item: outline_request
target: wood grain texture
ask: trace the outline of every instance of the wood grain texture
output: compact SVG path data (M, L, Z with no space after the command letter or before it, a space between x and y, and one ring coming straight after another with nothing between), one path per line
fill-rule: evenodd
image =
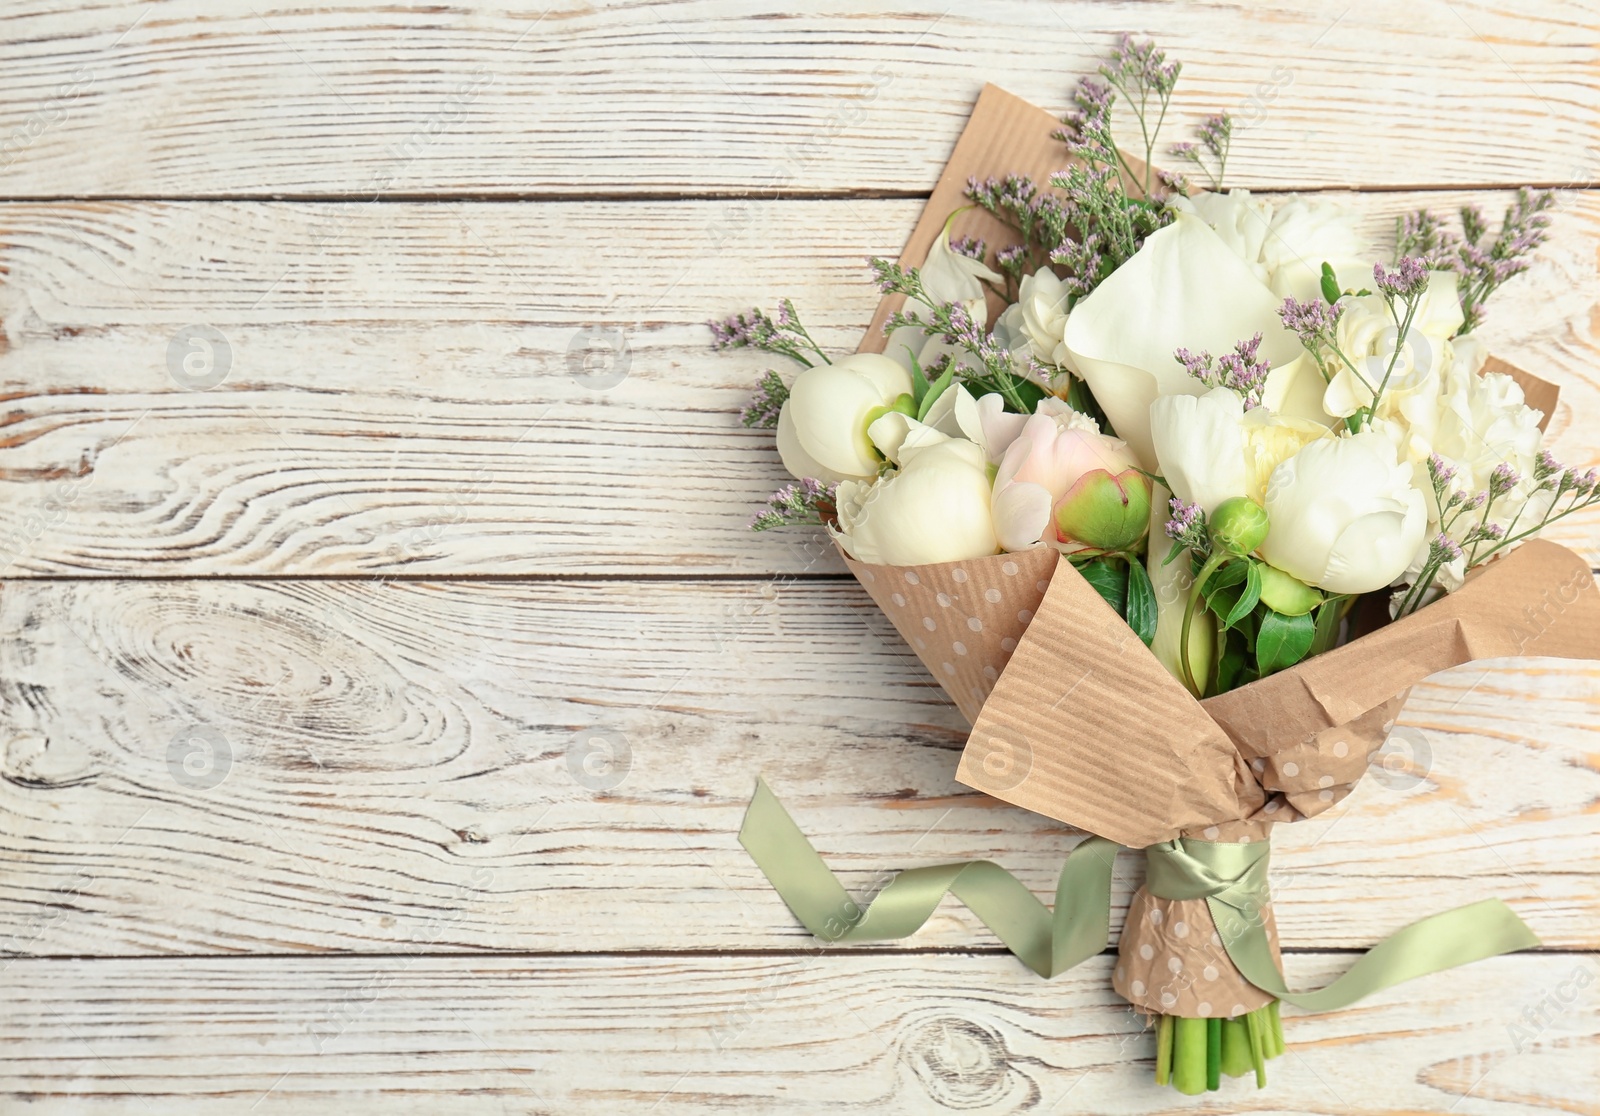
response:
M6 196L174 196L305 194L357 198L427 194L558 195L929 190L984 80L995 80L1042 106L1064 109L1078 75L1092 72L1120 31L1154 35L1186 63L1169 139L1225 108L1245 122L1233 164L1237 184L1282 187L1596 182L1600 116L1588 90L1597 70L1593 3L1328 4L1012 2L928 6L901 0L867 10L837 1L805 8L756 2L417 7L351 2L302 6L229 0L170 0L145 6L75 2L10 6L0 26L0 191Z
M1268 1089L1231 1078L1207 1101L1152 1084L1153 1037L1109 988L1111 958L1097 958L1049 983L1004 956L895 957L833 950L775 958L380 958L265 960L21 961L6 973L8 1010L0 1016L0 1095L12 1110L41 1114L379 1111L434 1116L474 1113L929 1112L1402 1114L1595 1113L1600 1080L1600 964L1584 956L1517 956L1419 980L1345 1011L1306 1017L1285 1008L1286 1055L1268 1064ZM1290 957L1291 976L1321 983L1347 966L1348 956Z
M704 317L792 294L825 346L852 350L877 301L860 262L871 253L895 253L918 209L915 201L840 201L512 204L85 203L0 205L0 323L0 563L5 575L205 575L681 573L843 573L842 565L794 532L749 533L748 516L784 477L769 432L742 429L736 416L768 356L709 352ZM1536 265L1492 299L1484 335L1496 353L1562 385L1563 399L1550 427L1555 451L1575 463L1600 464L1600 434L1579 416L1600 414L1600 344L1596 338L1600 195L1567 194ZM1505 193L1351 194L1376 244L1389 245L1394 217L1421 204L1504 203ZM221 332L228 376L208 391L189 390L180 332L199 324ZM618 330L627 347L611 378L582 370L588 327ZM1600 563L1590 512L1550 532Z
M872 894L895 868L986 856L1006 865L1048 902L1062 858L1078 837L1047 820L976 795L952 781L965 726L854 582L395 583L184 581L10 583L0 594L0 689L0 849L0 949L11 955L519 950L560 952L673 948L791 950L811 943L735 839L756 774L763 773L854 892ZM1553 947L1600 948L1593 804L1600 796L1599 664L1540 659L1460 668L1417 688L1390 748L1394 761L1330 815L1278 831L1275 882L1283 941L1296 948L1364 947L1415 918L1492 895L1506 898ZM953 901L906 948L995 946L994 938ZM1119 863L1118 917L1142 869L1131 853Z

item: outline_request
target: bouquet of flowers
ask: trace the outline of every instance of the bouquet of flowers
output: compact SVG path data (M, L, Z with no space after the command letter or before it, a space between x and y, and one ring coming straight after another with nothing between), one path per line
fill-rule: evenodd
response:
M1296 995L1283 986L1265 879L1271 825L1319 814L1354 788L1415 681L1464 660L1509 655L1600 656L1600 596L1582 559L1535 536L1552 522L1600 502L1598 475L1562 466L1541 443L1556 389L1489 356L1473 332L1493 291L1525 269L1547 231L1552 195L1522 190L1497 229L1469 207L1455 229L1426 211L1400 219L1394 245L1367 244L1353 215L1332 199L1271 201L1222 187L1233 130L1225 113L1167 151L1193 180L1152 168L1179 66L1150 44L1124 39L1096 77L1081 81L1064 121L988 86L900 261L870 261L885 301L859 352L833 357L814 342L789 302L712 324L717 347L758 347L803 366L790 382L768 371L743 418L771 430L793 483L774 495L752 526L824 525L861 582L974 726L957 774L963 783L1096 834L1068 861L1053 917L992 880L980 886L959 866L906 872L864 912L849 903L763 786L742 836L794 909L815 932L846 941L911 933L947 889L966 900L1027 963L1046 976L1104 946L1102 886L1116 843L1146 850L1148 872L1121 933L1115 988L1157 1022L1157 1078L1193 1094L1262 1065L1283 1048L1277 1000L1323 1010L1407 978L1538 942L1509 909L1493 900L1424 920L1387 939L1327 990ZM1143 151L1127 153L1113 137L1116 113L1126 111Z

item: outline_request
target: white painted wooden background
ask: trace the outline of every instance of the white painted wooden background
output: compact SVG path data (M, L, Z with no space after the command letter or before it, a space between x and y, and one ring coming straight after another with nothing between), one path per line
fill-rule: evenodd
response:
M1323 1017L1285 1011L1289 1048L1262 1094L1239 1082L1196 1102L1150 1085L1153 1042L1109 989L1107 957L1046 984L951 903L914 940L868 949L822 948L797 925L734 840L755 773L763 771L850 886L866 890L890 868L988 855L1048 896L1073 834L953 784L962 721L817 539L743 530L752 506L783 478L768 436L736 422L759 356L708 354L704 318L792 294L825 344L852 349L875 304L861 261L897 250L985 79L1056 109L1120 29L1154 34L1186 62L1178 121L1226 107L1242 119L1232 181L1266 190L1348 190L1379 233L1408 207L1475 200L1496 211L1521 182L1564 188L1552 245L1493 302L1485 331L1497 353L1563 385L1555 448L1574 463L1599 464L1600 10L1594 3L1044 3L771 5L739 1L491 6L37 1L0 11L0 1113L1210 1112L1600 1112L1600 665L1543 660L1461 668L1419 687L1402 718L1417 774L1368 783L1332 815L1278 833L1275 878L1290 983L1322 983L1383 934L1432 911L1498 894L1544 936L1545 949L1427 978ZM567 351L593 327L626 339L626 376L606 390L573 377ZM180 360L195 326L214 330L229 374L209 391L188 388ZM1554 534L1600 563L1600 523L1591 515ZM1117 888L1118 920L1139 868L1129 856Z

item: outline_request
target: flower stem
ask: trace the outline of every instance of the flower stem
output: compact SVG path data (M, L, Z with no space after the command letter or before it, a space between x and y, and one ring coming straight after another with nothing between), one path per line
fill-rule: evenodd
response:
M1172 1016L1162 1015L1158 1020L1157 1033L1156 1085L1164 1086L1169 1085L1172 1061L1174 1029Z
M1221 1075L1222 1033L1222 1019L1209 1017L1206 1021L1207 1032L1206 1061L1206 1086L1208 1091L1214 1091L1219 1088Z
M1239 1077L1254 1072L1258 1089L1266 1085L1265 1061L1285 1053L1277 1000L1232 1019L1160 1016L1157 1020L1156 1084L1171 1085L1188 1096L1219 1089L1222 1076Z
M1207 1038L1207 1019L1177 1018L1174 1025L1173 1084L1179 1091L1187 1095L1198 1095L1206 1090Z
M1221 1039L1221 1072L1230 1077L1239 1077L1253 1070L1248 1025L1242 1017L1223 1021Z
M1178 659L1185 685L1197 699L1203 697L1201 689L1196 682L1190 660L1190 635L1193 618L1202 595L1202 587L1221 564L1232 556L1224 551L1218 551L1209 558L1194 579L1183 617L1180 633L1180 643Z

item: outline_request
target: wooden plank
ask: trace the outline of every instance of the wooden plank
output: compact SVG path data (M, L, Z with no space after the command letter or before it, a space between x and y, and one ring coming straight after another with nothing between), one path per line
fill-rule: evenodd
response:
M795 949L810 941L735 841L745 802L763 772L855 893L871 894L894 868L979 857L999 860L1048 901L1073 834L1044 819L978 796L952 782L964 730L954 710L854 582L765 582L13 582L0 591L0 655L0 849L0 950L30 956L429 950ZM1275 882L1284 941L1309 948L1363 947L1418 917L1493 895L1509 900L1551 947L1600 948L1593 804L1600 795L1600 664L1530 660L1444 673L1417 689L1390 750L1416 766L1366 783L1331 815L1279 831ZM953 901L905 948L993 946L995 940ZM1117 920L1141 868L1130 853L1118 868Z
M0 563L5 575L474 574L843 572L836 560L796 533L752 534L744 528L754 507L785 479L768 433L742 429L736 415L768 357L709 351L705 317L792 294L825 346L853 350L877 300L860 263L867 254L897 252L919 203L884 201L333 205L249 203L0 204L3 436L0 440ZM1568 194L1537 265L1495 296L1483 334L1497 353L1563 386L1551 429L1556 452L1575 463L1600 464L1600 384L1595 285L1600 196ZM1506 194L1354 194L1380 244L1397 215L1420 204L1504 203ZM186 329L201 324L221 333L227 378L204 392L182 362L205 357ZM1592 513L1551 532L1600 562ZM585 352L624 341L627 360L585 371Z
M0 1016L0 1093L9 1108L38 1114L382 1111L436 1116L494 1110L569 1113L854 1112L868 1099L875 1111L1190 1113L1197 1102L1153 1083L1153 1036L1109 988L1110 957L1097 958L1049 983L1005 956L878 956L837 949L776 957L424 958L205 960L15 962L6 973L8 1010ZM1266 1091L1247 1079L1226 1080L1206 1111L1326 1114L1594 1112L1600 1062L1600 1016L1595 1009L1600 957L1581 954L1507 957L1419 980L1344 1011L1307 1017L1285 1008L1286 1055L1269 1063ZM1292 979L1322 983L1350 964L1348 956L1305 955L1288 958Z
M747 1L460 9L341 2L312 7L229 0L182 0L150 7L59 2L10 9L0 25L0 192L5 196L407 195L883 191L927 191L937 175L983 81L996 80L1041 105L1061 110L1077 77L1093 71L1119 31L1156 35L1186 62L1169 139L1223 108L1245 123L1231 168L1239 184L1282 187L1596 182L1600 119L1584 77L1594 65L1593 7L1522 0L1399 8L1391 5L1062 3L1044 7L1015 0L941 10L900 0L867 12L843 3L777 9Z

